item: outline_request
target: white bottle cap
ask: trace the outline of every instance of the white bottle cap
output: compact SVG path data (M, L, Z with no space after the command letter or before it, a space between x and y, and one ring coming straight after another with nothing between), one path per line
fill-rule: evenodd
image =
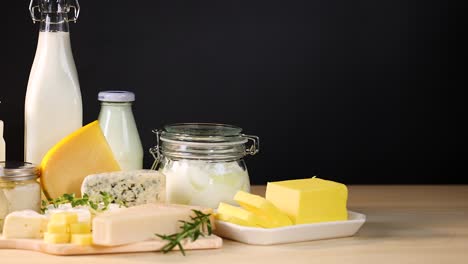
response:
M131 102L135 101L135 95L133 92L125 91L103 91L98 93L98 99L99 101L110 102Z

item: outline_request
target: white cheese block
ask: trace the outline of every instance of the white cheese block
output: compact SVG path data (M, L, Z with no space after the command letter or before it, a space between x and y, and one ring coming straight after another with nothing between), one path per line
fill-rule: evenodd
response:
M45 231L47 227L47 217L36 212L31 210L25 210L23 211L16 211L8 214L4 222L3 233L4 238L42 238Z
M164 202L166 197L166 180L164 174L153 170L138 170L134 171L125 171L106 173L96 174L87 176L82 183L81 192L82 195L87 194L91 197L98 197L101 192L107 192L114 198L113 203L123 202L126 206L132 206L149 203Z
M133 207L122 209L118 211L105 213L95 217L93 220L93 243L98 245L109 246L113 246L137 242L154 239L159 239L155 234L167 235L180 232L181 220L190 222L190 218L193 214L192 209L202 210L206 213L211 213L211 209L201 209L203 208L178 205L158 204L146 204Z

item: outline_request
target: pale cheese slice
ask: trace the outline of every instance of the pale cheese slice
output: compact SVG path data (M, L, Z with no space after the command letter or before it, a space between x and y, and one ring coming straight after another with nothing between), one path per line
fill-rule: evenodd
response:
M154 239L158 239L155 234L168 235L180 232L181 221L190 221L190 216L194 215L192 209L202 210L205 213L211 213L212 209L203 209L199 207L163 204L157 204L151 203L123 209L113 212L104 213L93 218L93 243L97 245L108 246L113 246L143 241Z

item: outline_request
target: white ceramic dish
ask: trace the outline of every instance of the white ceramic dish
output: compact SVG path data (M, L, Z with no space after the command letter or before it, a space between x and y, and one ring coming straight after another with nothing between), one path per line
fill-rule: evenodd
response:
M345 237L353 236L359 230L366 220L366 216L364 214L348 211L348 220L344 221L327 222L289 226L269 229L261 228L247 227L217 220L215 234L222 237L248 244L257 245L268 245L307 241L326 239Z

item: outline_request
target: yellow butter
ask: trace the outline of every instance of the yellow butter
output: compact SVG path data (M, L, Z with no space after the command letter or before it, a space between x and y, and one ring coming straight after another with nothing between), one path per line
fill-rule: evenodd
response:
M286 214L282 212L274 205L271 202L260 196L251 194L243 191L238 191L233 199L237 202L245 209L250 212L258 216L262 221L262 226L267 228L271 228L285 226L293 224L291 220Z
M49 222L47 226L47 232L50 233L55 234L68 233L68 226L66 223L58 222Z
M53 213L50 217L50 223L63 224L67 225L74 224L78 222L78 216L76 213L70 212L59 212L57 213Z
M219 205L216 217L220 220L244 226L250 226L254 227L265 226L261 224L263 222L259 217L252 213L242 208L233 206L222 202Z
M289 216L295 224L300 224L332 221L347 220L347 211L346 206L348 194L347 187L343 184L317 178L311 178L309 179L292 180L276 182L271 182L267 184L266 199L272 202L278 208Z
M91 227L90 223L83 222L79 222L79 223L70 224L70 233L73 234L86 234L91 232Z
M98 120L83 127L64 138L51 149L47 152L42 161L40 167L41 181L42 189L46 197L54 199L66 193L74 193L75 195L80 196L81 185L85 177L91 174L116 171L121 170L113 155L112 151L105 138L100 128Z
M71 237L71 243L74 244L82 246L87 246L92 245L92 234L90 233L86 234L72 234Z
M68 233L61 233L57 234L51 233L46 232L45 234L44 232L44 241L47 243L55 244L68 243L70 242L70 234Z

